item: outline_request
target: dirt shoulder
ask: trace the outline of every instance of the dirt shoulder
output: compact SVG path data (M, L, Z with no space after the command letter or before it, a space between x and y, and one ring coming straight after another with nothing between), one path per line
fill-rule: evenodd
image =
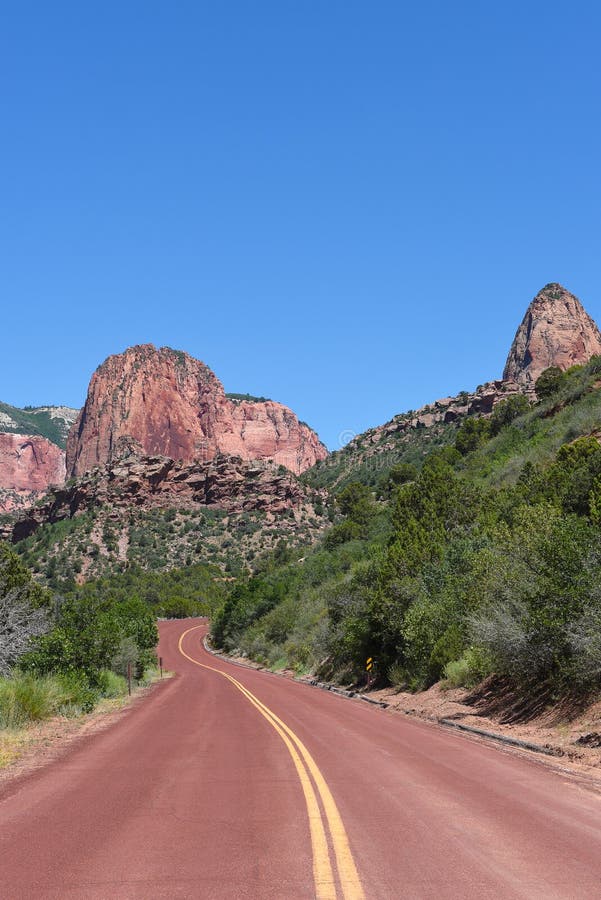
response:
M480 696L473 691L458 688L445 690L439 683L427 690L415 694L387 689L369 692L370 698L387 704L388 710L411 715L441 724L453 723L537 746L547 751L549 761L588 775L601 783L601 747L593 745L601 742L601 701L596 702L577 712L563 704L549 706L533 715L524 713L521 721L507 721L512 715L512 706L508 697L504 703L500 697L495 705L492 697Z

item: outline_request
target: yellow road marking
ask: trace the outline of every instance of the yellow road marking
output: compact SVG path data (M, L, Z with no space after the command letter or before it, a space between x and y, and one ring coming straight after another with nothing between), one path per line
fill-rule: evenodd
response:
M228 673L200 662L184 651L182 644L185 637L191 632L204 626L194 626L180 635L178 647L181 654L196 665L214 672L229 680L251 702L278 733L290 753L302 786L308 813L312 846L314 879L317 900L336 900L337 895L321 813L309 773L312 777L322 802L334 850L338 872L345 900L364 900L364 893L348 841L346 831L332 794L323 776L305 745L283 721L240 682Z

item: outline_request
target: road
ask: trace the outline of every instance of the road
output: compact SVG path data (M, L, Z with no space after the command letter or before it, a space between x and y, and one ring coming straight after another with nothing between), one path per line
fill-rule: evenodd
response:
M0 900L88 898L92 900L203 898L264 900L394 898L531 898L575 900L601 897L601 797L573 779L532 760L293 681L226 663L206 653L200 641L207 625L191 620L161 623L160 653L178 676L161 684L110 728L82 739L58 760L0 789Z

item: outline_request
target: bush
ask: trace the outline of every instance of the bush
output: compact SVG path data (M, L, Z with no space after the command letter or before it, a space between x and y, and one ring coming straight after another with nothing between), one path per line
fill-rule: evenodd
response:
M110 670L102 670L99 674L97 681L100 694L104 697L110 699L116 698L122 696L128 692L128 685L125 677Z
M473 687L485 677L490 671L489 664L483 652L477 648L473 648L466 649L460 658L446 664L444 672L447 687Z
M127 636L122 638L116 651L111 661L111 667L113 671L124 677L127 676L129 668L131 667L131 671L135 676L139 657L139 649L135 641L132 637Z
M552 366L543 371L535 383L535 389L536 395L539 400L543 400L551 397L557 394L564 383L566 379L565 373L558 367Z
M491 435L491 426L489 420L479 417L471 417L466 419L464 423L457 433L455 444L455 448L462 456L477 449L485 444L489 439Z
M5 718L5 711L12 720L12 724L18 724L28 721L38 721L50 717L59 707L63 699L63 694L59 685L55 679L37 679L31 676L25 675L4 683L3 697L0 703L2 710L2 718Z
M16 728L57 715L71 715L92 710L97 700L97 696L83 677L71 676L47 676L38 678L30 674L22 674L10 679L0 679L0 726L7 728Z
M409 463L399 463L394 466L378 480L377 488L377 492L380 497L389 498L395 489L402 485L416 480L418 476L418 471L416 467Z
M500 402L495 406L490 419L490 426L491 434L495 435L499 433L501 429L512 423L514 420L528 411L530 407L528 400L523 394L515 394Z
M58 711L64 715L73 716L91 712L99 700L99 693L91 685L84 672L71 671L56 674L55 679L61 686L63 693L63 701Z
M598 597L593 597L591 602L585 609L582 617L571 625L568 631L568 639L573 652L571 672L573 681L580 687L588 688L601 684L601 610Z
M461 652L464 646L464 637L461 629L458 624L452 623L435 643L430 654L429 665L429 676L430 680L435 681L440 678L446 665L457 657Z
M405 668L399 663L393 663L388 667L387 674L388 681L391 685L399 690L401 690L407 686L407 676Z

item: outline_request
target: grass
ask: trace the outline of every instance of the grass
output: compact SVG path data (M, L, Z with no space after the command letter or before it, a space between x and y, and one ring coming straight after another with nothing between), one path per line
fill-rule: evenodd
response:
M469 454L459 468L464 475L476 481L498 487L516 482L526 461L538 466L549 464L553 460L562 445L584 435L591 434L597 430L601 421L601 390L591 390L576 396L538 404L485 444L481 449Z
M92 711L102 699L119 699L127 694L127 682L125 678L109 670L103 670L99 675L99 683L97 689L92 689L86 680L74 673L69 673L39 677L29 674L16 674L13 678L0 678L0 730L8 730L25 727L51 718L55 716L75 717ZM140 682L139 686L147 686L158 677L158 672L151 668Z
M96 722L100 723L106 715L124 707L130 702L127 692L127 681L121 676L107 670L101 674L101 691L95 694L95 705L92 710L81 701L86 697L80 681L64 676L49 676L37 679L31 676L20 676L10 679L0 679L0 771L14 763L30 751L45 751L54 744L71 739L85 723ZM142 679L134 685L134 695L137 689L146 687L160 679L159 669L149 668ZM170 678L173 674L163 670L163 678Z
M30 675L21 675L14 678L0 680L0 727L10 729L46 719L58 713L68 701L69 697L68 693L59 679L55 677L36 678Z

